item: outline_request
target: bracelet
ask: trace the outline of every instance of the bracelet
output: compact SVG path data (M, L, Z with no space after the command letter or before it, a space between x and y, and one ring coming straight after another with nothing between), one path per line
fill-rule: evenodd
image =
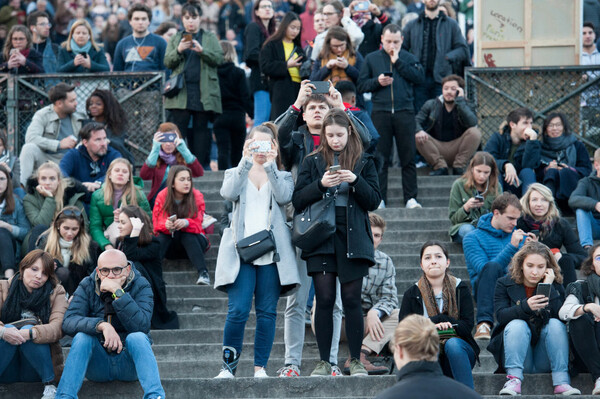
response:
M29 336L32 341L33 341L34 337L33 336L33 329L31 329L33 328L29 329Z
M586 309L585 308L586 304L587 305L587 303L583 305L582 309L585 315L585 313L588 313Z

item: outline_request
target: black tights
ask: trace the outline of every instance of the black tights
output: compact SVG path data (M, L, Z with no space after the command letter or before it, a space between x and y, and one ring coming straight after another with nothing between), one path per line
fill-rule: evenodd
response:
M329 362L333 330L333 309L336 298L336 279L337 275L334 273L318 273L313 275L315 290L316 301L315 326L316 338L318 345L321 360ZM362 278L341 284L341 295L345 318L345 327L348 340L349 350L351 358L360 358L360 352L364 331L364 323L362 311L361 300Z

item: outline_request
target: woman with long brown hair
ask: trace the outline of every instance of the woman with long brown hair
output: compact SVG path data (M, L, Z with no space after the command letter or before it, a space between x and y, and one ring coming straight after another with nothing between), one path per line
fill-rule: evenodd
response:
M329 80L334 84L341 80L351 81L356 85L358 78L360 69L364 60L361 54L354 49L349 35L341 26L335 26L330 28L327 32L322 50L313 66L310 78L311 81L322 81Z
M350 365L351 375L368 375L359 359L364 330L361 300L362 278L368 274L368 268L374 264L374 248L368 213L376 209L381 201L377 174L373 159L370 155L364 153L360 137L346 113L338 109L332 109L324 117L320 137L320 147L306 157L300 169L292 201L295 209L299 212L328 195L335 195L335 209L336 231L330 237L323 237L322 243L312 251L302 251L302 258L306 260L308 274L312 276L315 287L316 303L315 327L320 356L320 361L311 375L320 376L332 375L329 360L333 327L332 315L336 294L336 277L340 280L342 300L345 312L345 323L351 360Z
M20 25L15 25L10 30L4 43L4 48L2 54L2 62L0 65L0 72L18 74L32 74L44 72L42 55L32 48L32 39L30 31L26 26Z
M210 281L204 255L210 244L202 227L205 210L204 198L201 192L193 187L191 169L184 165L174 165L170 170L167 178L166 187L158 193L153 209L152 216L154 231L158 236L161 246L161 258L175 256L180 253L185 252L199 274L196 284L203 285L209 285Z
M85 19L79 19L71 27L67 40L62 43L58 56L58 67L57 72L83 73L98 72L108 72L110 68L103 51L94 40L90 24Z

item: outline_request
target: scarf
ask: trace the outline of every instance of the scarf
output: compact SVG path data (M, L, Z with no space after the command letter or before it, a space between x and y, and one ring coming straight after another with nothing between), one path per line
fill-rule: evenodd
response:
M64 238L59 238L59 242L61 253L63 258L63 262L62 263L63 267L68 268L72 254L71 247L72 249L73 241L70 242L63 239Z
M330 70L330 78L331 82L335 84L338 81L342 80L351 81L350 77L347 75L345 70L337 67L335 67ZM348 61L348 65L355 65L356 61L356 57L349 55L350 51L348 49L342 54ZM338 56L332 53L330 53L328 58L321 60L321 67L325 67L328 61L337 59ZM346 44L351 46L351 43Z
M436 315L444 314L455 319L459 319L459 312L456 294L456 278L446 273L443 282L442 288L443 308L441 312L439 311L433 290L430 283L424 274L419 280L417 284L423 300L423 303L427 311L429 317L438 316Z
M541 160L545 163L549 163L553 160L555 160L559 163L565 163L572 167L576 166L577 158L577 152L574 144L577 140L576 136L569 134L570 135L563 134L562 136L553 138L548 136L544 136L541 151Z
M159 151L159 155L162 160L169 166L176 165L177 163L175 152L169 154L165 152L161 148Z
M593 295L593 298L598 297L600 297L600 277L595 273L593 273L587 277L586 281L587 281L590 293Z
M71 51L76 55L83 53L89 53L90 50L92 45L90 40L83 46L81 47L77 45L74 39L71 39L70 43Z
M539 221L535 220L531 215L523 214L522 219L528 227L532 230L540 230L540 240L546 238L550 233L555 225L556 221L545 220Z
M54 288L50 279L41 287L32 291L32 293L28 292L20 277L21 277L19 272L13 276L6 301L2 307L0 321L6 324L20 320L24 311L29 311L33 313L40 319L42 324L48 324L51 311L50 296Z

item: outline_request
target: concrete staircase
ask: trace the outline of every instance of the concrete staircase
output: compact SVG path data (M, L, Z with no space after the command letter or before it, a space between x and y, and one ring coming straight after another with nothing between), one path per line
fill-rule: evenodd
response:
M342 398L354 399L371 398L396 382L395 376L316 378L303 377L286 379L276 378L257 380L253 379L253 348L255 317L251 314L246 330L245 341L236 379L227 381L211 379L220 371L222 338L227 309L227 296L209 287L195 285L197 274L186 261L164 261L164 267L169 308L178 311L182 329L174 331L153 331L154 348L167 398ZM447 209L450 187L456 176L429 177L419 176L419 200L425 208L409 210L403 208L400 172L394 168L390 173L388 209L378 211L387 221L388 227L380 249L392 257L397 271L397 285L401 303L402 293L421 276L418 251L425 240L437 239L448 243L451 263L450 269L456 277L469 281L461 246L449 242L447 231L450 225ZM487 398L495 398L506 379L503 375L493 375L496 365L491 355L483 343L479 364L474 368L476 390ZM80 398L103 398L109 396L119 398L141 397L143 393L138 383L122 383L100 384L86 381L80 393ZM219 192L223 174L214 171L195 181L195 185L205 196L207 213L218 218L222 211L222 202ZM272 377L284 363L283 322L284 298L279 303L275 341L266 372ZM553 398L550 375L532 375L526 377L523 386L523 396L529 398ZM38 397L42 391L41 384L0 385L0 398L22 398ZM318 351L314 335L307 329L301 374L308 376L318 360ZM207 255L208 265L212 282L218 248L219 235L210 235L212 246ZM589 375L580 375L571 382L586 394L591 394L593 383ZM340 343L339 363L343 364L348 355L346 343Z

